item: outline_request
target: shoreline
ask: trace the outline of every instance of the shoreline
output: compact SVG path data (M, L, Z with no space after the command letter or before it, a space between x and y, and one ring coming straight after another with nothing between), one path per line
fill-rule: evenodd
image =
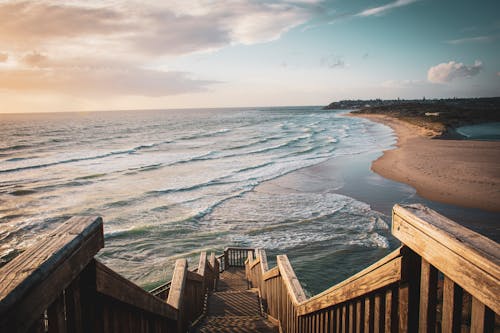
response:
M421 197L437 202L470 208L475 208L492 212L500 212L500 142L453 139L431 139L436 133L385 115L361 114L350 114L345 115L363 118L386 125L393 129L397 137L396 148L384 151L382 156L372 162L371 169L383 177L412 186Z

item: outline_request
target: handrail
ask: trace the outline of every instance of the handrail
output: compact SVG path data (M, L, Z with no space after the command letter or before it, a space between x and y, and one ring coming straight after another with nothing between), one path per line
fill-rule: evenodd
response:
M280 323L282 332L364 331L389 331L432 332L439 324L444 332L457 331L460 327L463 314L468 312L470 323L471 331L486 331L495 326L495 313L500 315L500 282L500 246L495 242L464 227L421 205L396 205L393 210L392 233L403 242L402 246L362 271L315 296L307 299L286 256L277 256L277 266L268 269L264 250L255 249L255 255L249 254L245 263L247 277L253 286L259 289L267 313ZM472 295L472 310L462 309L462 295L464 291ZM444 274L443 293L442 299L438 299L438 270ZM442 305L442 318L437 318L438 303Z
M119 331L124 332L182 332L202 314L206 292L215 288L219 274L219 263L213 252L207 260L206 253L202 253L201 267L188 270L186 259L179 259L176 264L173 280L169 285L167 294L164 289L160 293L162 298L153 295L120 275L93 257L104 246L103 225L101 217L73 217L49 234L42 240L8 263L0 269L0 332L67 332Z
M500 246L495 242L479 234L465 228L437 213L421 205L402 206L396 205L393 211L393 234L409 247L476 298L496 312L500 314L500 304L499 300L500 290Z
M152 295L95 259L94 255L104 246L102 219L98 217L72 217L43 240L0 268L0 332L64 331L75 332L108 331L141 332L184 332L203 315L205 298L209 290L215 290L220 271L232 266L245 268L247 279L259 292L263 307L270 319L278 322L283 332L370 331L434 332L439 328L444 332L458 331L462 325L470 326L472 332L492 331L495 327L495 316L500 314L500 245L468 229L421 205L396 205L393 210L392 234L401 240L402 246L362 271L315 296L307 298L286 255L277 256L277 265L269 270L265 249L228 247L221 256L201 252L198 267L190 270L185 258L177 260L171 282L153 289L159 297ZM471 294L469 308L462 303L466 293ZM439 307L442 316L436 315ZM438 272L444 276L440 281Z
M68 220L42 240L15 258L0 269L0 331L9 332L26 331L30 325L34 322L49 305L56 301L59 296L84 269L89 263L97 252L104 246L104 241L102 229L102 219L98 217L87 217L75 216Z
M297 305L302 303L302 302L306 301L306 297L301 285L296 276L286 255L277 255L277 265L285 285L293 303Z
M371 292L401 280L401 276L402 246L385 257L351 277L304 301L298 305L298 311L299 315L304 315L335 305Z
M96 289L100 294L105 295L129 305L139 308L149 313L174 319L177 319L178 313L177 308L156 297L151 297L151 294L112 270L97 260L95 261L96 271Z

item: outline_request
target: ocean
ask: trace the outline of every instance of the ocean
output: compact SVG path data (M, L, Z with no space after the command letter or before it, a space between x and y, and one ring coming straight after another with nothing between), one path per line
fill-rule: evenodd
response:
M392 132L384 126L361 119L342 116L345 111L323 110L319 107L280 107L276 108L258 108L133 111L0 115L0 260L6 262L73 215L98 215L103 217L106 247L98 254L98 259L145 288L151 288L169 279L176 259L188 256L190 265L196 265L199 251L221 251L228 246L262 247L266 249L272 266L272 255L286 253L306 291L313 295L382 257L398 245L390 233L390 217L371 209L368 204L338 193L343 183L333 181L322 191L289 190L267 192L255 190L273 179L318 165L329 160L388 149L394 142Z

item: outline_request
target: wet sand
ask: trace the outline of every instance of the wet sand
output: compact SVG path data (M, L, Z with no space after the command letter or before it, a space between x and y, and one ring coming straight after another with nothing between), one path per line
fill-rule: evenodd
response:
M421 203L459 223L496 241L500 242L500 212L468 207L453 203L440 202L419 195L416 189L403 181L396 181L383 177L371 169L372 162L380 160L388 152L373 151L365 153L335 158L314 166L305 168L259 185L255 190L263 192L280 193L284 191L310 193L337 193L346 195L369 204L371 208L386 215L389 222L394 203ZM439 141L421 138L428 141ZM464 141L458 141L462 143L469 143Z
M398 140L396 149L385 151L382 157L373 162L371 169L384 177L408 184L415 188L420 196L438 202L472 208L476 208L494 212L500 212L500 142L496 141L448 140L430 139L429 134L417 127L402 121L387 116L377 115L362 115L362 117L388 125L396 132Z

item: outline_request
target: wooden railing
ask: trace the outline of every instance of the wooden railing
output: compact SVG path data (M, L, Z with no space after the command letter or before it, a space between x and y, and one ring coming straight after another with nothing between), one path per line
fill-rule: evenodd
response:
M149 293L93 258L104 245L101 218L73 217L49 235L0 269L0 332L184 332L203 316L207 292L215 288L220 272L231 267L245 267L248 280L259 291L264 308L270 319L279 323L283 332L456 332L460 331L481 332L494 332L500 309L499 297L500 293L500 248L498 244L453 222L431 210L420 205L395 206L393 212L392 234L401 240L402 246L381 260L346 280L311 298L306 297L286 255L278 255L276 266L269 270L265 250L249 248L226 248L223 255L201 253L198 266L189 271L186 259L177 260L171 281Z
M94 258L97 253L104 245L102 218L80 217L73 217L53 232L0 269L0 332L140 332L185 332L188 327L202 315L207 292L215 287L219 274L219 262L213 253L208 260L206 253L202 251L197 271L187 271L187 261L182 259L176 262L172 282L156 296L146 291L120 275Z
M277 256L277 265L269 270L264 249L247 253L246 270L248 279L254 288L258 288L266 311L270 317L278 322L283 332L464 332L492 332L498 329L495 325L495 319L500 312L500 248L497 243L467 229L421 205L395 206L393 210L392 234L401 240L402 246L381 260L346 280L309 299L305 295L287 257L283 255Z
M254 253L255 249L253 248L246 248L232 247L228 247L230 248L225 248L223 257L224 259L224 270L228 267L245 267L245 262L247 258L248 252L249 251L253 253Z

